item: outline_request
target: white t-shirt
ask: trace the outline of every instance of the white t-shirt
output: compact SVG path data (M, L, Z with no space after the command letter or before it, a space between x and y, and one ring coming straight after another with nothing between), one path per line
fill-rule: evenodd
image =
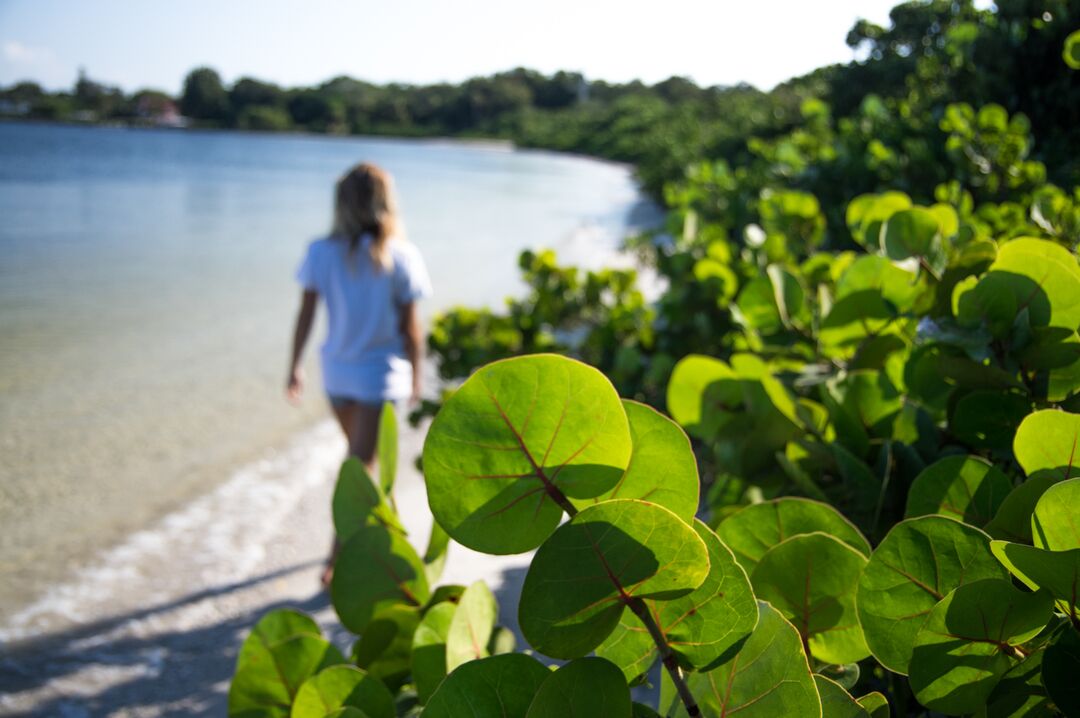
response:
M394 266L389 271L378 268L371 259L368 248L369 236L364 236L350 257L348 240L328 237L311 242L296 275L297 279L304 288L318 293L327 306L329 321L328 334L321 351L324 386L328 395L368 402L395 401L408 398L412 387L412 367L405 354L400 325L401 306L431 295L432 291L429 276L419 250L407 241L396 239L388 243Z

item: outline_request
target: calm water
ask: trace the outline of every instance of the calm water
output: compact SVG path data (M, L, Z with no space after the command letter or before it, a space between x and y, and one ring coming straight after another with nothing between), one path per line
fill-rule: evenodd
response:
M423 142L0 124L0 612L1 618L100 549L221 481L233 468L258 459L327 411L318 392L314 345L309 350L309 396L302 409L291 409L281 397L297 289L291 277L306 243L329 223L332 183L351 163L368 159L395 174L409 236L426 256L437 293L427 312L457 304L496 304L519 289L514 256L524 247L554 247L564 256L593 266L608 259L630 223L651 218L626 168L567 156Z

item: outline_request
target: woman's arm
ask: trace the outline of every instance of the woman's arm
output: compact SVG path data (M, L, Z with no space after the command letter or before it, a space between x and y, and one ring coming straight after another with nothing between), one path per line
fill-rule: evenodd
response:
M424 347L424 335L416 302L411 302L401 307L401 330L404 340L406 354L412 366L413 372L413 386L410 401L414 403L419 402L422 384Z
M305 289L302 294L300 309L297 315L292 348L292 355L287 383L286 394L289 400L295 403L299 402L303 392L304 379L301 364L302 354L310 333L316 310L318 294L313 291Z

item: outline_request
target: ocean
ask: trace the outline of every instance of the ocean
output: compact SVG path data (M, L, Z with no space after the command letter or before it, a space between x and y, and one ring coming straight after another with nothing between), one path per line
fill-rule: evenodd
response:
M394 174L408 236L422 250L436 293L422 310L427 317L455 305L500 306L503 298L521 291L515 256L524 248L554 248L563 259L594 268L613 260L624 235L656 220L657 210L642 197L626 166L565 155L450 142L189 131L165 131L0 123L0 640L25 632L4 633L5 622L112 548L224 486L266 469L285 474L321 451L340 452L339 438L323 426L329 412L318 386L316 358L321 325L308 352L309 391L299 410L282 398L288 350L299 291L292 277L307 243L329 226L334 180L356 161L376 162ZM323 444L297 448L298 435Z

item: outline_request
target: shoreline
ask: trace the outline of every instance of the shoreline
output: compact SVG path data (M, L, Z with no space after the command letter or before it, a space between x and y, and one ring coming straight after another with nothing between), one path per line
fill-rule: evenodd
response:
M324 419L255 463L240 468L220 486L101 554L71 580L54 587L0 628L0 711L6 715L149 716L184 714L223 714L235 657L244 636L264 612L287 605L311 613L340 648L348 650L351 636L342 629L318 580L331 536L330 499L345 444L333 419ZM500 622L516 632L516 601L531 555L487 556L453 544L441 584L486 580L500 601ZM423 552L432 522L423 481L412 460L421 452L427 425L414 429L402 422L396 499L411 543Z
M638 183L634 163L568 150L520 145L509 139L483 136L365 134L317 132L293 129L287 130L258 130L235 128L193 127L177 127L120 123L86 122L0 116L0 123L34 125L88 129L104 129L149 132L239 135L261 137L286 137L343 140L385 141L391 143L400 143L454 146L499 152L545 155L585 160L631 171L642 195L655 203L657 198L650 197Z

